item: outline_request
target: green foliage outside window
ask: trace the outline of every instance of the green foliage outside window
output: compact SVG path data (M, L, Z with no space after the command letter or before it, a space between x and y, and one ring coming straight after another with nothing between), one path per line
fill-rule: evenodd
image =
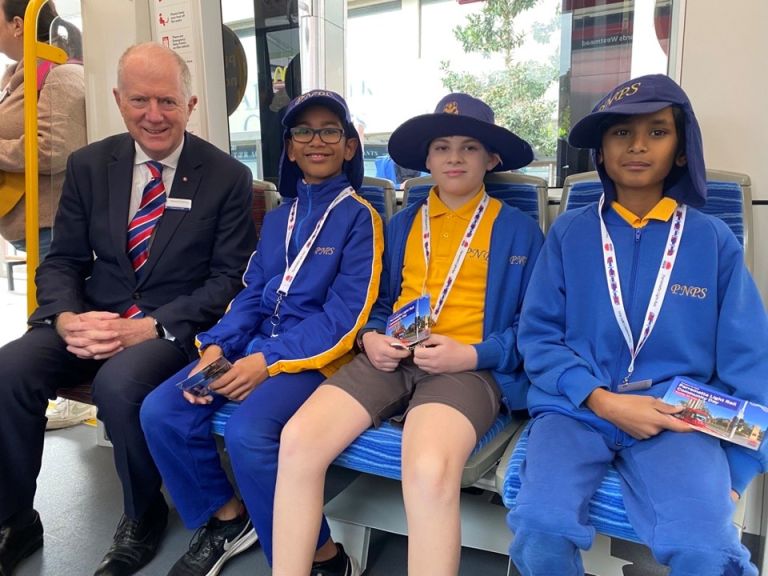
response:
M556 53L548 62L515 60L515 52L525 41L527 32L515 28L515 17L534 6L541 0L485 0L481 13L467 15L466 24L457 26L453 32L467 53L479 53L487 57L498 54L503 55L504 69L477 73L451 71L450 61L442 61L441 66L443 84L449 91L461 91L483 99L495 111L496 123L513 131L530 142L534 148L538 159L555 156L557 141L557 126L554 117L557 105L556 101L546 98L545 93L558 78L558 62ZM531 30L534 41L544 44L558 27L560 18L558 14L550 23L535 25Z

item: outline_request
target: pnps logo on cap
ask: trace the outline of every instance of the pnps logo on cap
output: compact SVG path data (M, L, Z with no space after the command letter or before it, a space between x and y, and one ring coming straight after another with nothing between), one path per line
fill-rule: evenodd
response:
M297 97L294 101L294 107L298 105L303 102L309 98L326 97L338 100L337 95L333 92L328 91L324 90L313 90Z
M446 102L443 108L443 113L459 115L459 110L458 103L455 101Z
M635 94L638 92L642 84L641 82L635 82L630 85L621 87L609 96L599 107L597 111L602 111L614 104L614 103L619 102L626 98Z

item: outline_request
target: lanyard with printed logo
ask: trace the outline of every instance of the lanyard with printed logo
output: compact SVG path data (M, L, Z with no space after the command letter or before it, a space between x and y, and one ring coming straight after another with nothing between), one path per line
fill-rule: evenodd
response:
M272 326L271 337L278 337L277 330L280 323L279 310L282 302L288 294L292 284L308 255L324 224L333 208L355 191L352 187L348 187L339 193L326 209L313 231L299 251L295 259L289 265L288 256L290 241L296 222L298 203L298 197L292 205L289 214L285 239L285 269L280 286L277 291L277 297L275 309L270 319Z
M604 194L599 201L598 214L600 219L605 272L608 289L615 317L630 352L630 363L623 381L626 384L634 371L635 360L653 330L665 297L667 288L675 263L684 227L687 210L687 206L678 204L675 210L656 279L646 312L637 346L635 347L630 325L625 310L623 301L617 261L614 246L602 216L602 210L605 199Z
M470 220L443 285L432 311L432 325L436 324L443 306L454 284L470 246L473 237L479 226L480 221L489 203L489 196L484 191L483 196ZM430 256L430 230L428 200L422 207L422 235L424 258L426 267L425 278L429 268Z

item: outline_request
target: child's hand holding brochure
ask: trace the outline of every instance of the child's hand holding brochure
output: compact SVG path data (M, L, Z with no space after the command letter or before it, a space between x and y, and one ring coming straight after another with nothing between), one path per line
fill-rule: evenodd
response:
M412 348L425 339L429 338L431 331L431 309L429 296L423 296L406 304L388 317L385 335L399 340L399 344L395 342L391 345L406 348Z
M210 384L233 367L225 357L221 356L204 367L199 371L178 383L177 386L181 391L186 391L195 396L207 396L215 392L210 388Z
M750 449L758 450L768 427L768 408L759 404L736 398L716 389L686 378L676 377L662 400L666 403L676 406L684 406L684 410L673 415L686 422L694 429Z

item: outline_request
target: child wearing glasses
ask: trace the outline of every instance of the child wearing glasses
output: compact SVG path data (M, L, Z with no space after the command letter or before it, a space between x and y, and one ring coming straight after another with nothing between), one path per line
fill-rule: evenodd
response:
M151 452L185 526L198 530L188 549L168 574L183 576L216 574L229 558L249 548L258 538L271 563L272 509L280 436L284 424L322 382L350 358L356 336L366 319L378 293L383 239L381 220L377 212L354 192L363 182L363 162L359 139L345 101L332 91L314 90L291 101L283 119L285 142L280 164L279 189L286 202L265 216L261 237L243 278L244 287L217 325L197 337L201 358L158 387L146 398L141 411L142 424ZM212 416L229 401L240 402L226 425L225 444L244 504L237 497L222 468L211 428ZM210 385L210 393L197 396L176 386L223 355L232 367Z
M408 572L414 575L458 573L460 550L459 505L461 472L473 448L497 418L500 408L524 409L528 384L516 346L516 328L523 295L543 238L535 220L485 193L484 178L489 171L518 169L534 159L530 144L495 123L493 111L483 102L460 92L443 97L434 112L410 119L391 134L389 153L398 166L430 172L436 184L426 200L399 211L388 226L381 291L369 321L357 337L362 353L323 384L292 418L283 431L275 506L274 576L336 575L318 561L316 548L329 555L335 550L326 522L322 518L323 488L327 467L359 434L393 416L404 422L402 446L402 481L409 535ZM411 350L385 331L390 315L428 297L432 334Z

